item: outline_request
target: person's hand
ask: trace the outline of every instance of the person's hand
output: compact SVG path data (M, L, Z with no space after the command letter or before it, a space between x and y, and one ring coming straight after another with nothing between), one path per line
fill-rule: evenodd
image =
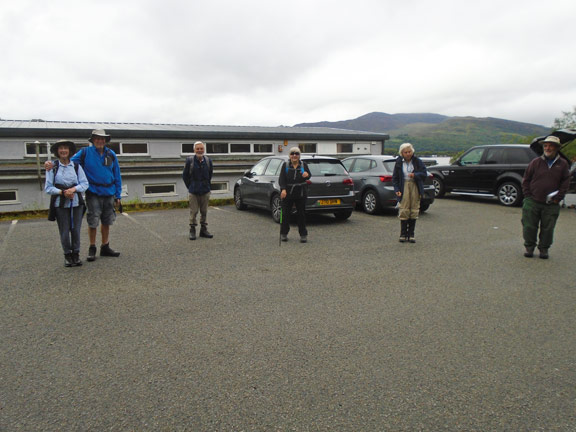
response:
M409 176L409 178L414 178L414 173L410 173Z
M75 186L64 191L64 194L66 198L71 199L73 198L75 193L76 193L76 189Z
M396 196L401 197L402 196L402 192L398 191L396 192Z
M280 197L281 197L282 200L286 198L287 194L287 191L286 190L282 190L281 193Z
M308 178L309 176L308 172L305 171L302 175L303 178Z
M53 165L52 161L46 161L44 165L45 169L48 171L49 171L53 168L54 164Z
M114 202L115 207L118 208L120 206L121 200L117 198L116 198Z

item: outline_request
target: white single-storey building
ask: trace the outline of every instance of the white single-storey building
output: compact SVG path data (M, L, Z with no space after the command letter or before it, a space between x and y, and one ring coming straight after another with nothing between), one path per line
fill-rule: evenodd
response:
M32 120L28 121L0 120L0 212L43 209L48 207L49 199L43 191L44 179L44 161L53 157L49 153L50 145L60 139L72 140L79 147L89 145L88 139L93 129L104 129L112 138L109 145L117 154L122 174L124 200L131 202L179 201L187 199L187 191L181 177L186 157L193 154L193 144L197 141L205 141L207 153L214 162L213 196L232 197L233 183L257 161L266 156L283 153L293 146L299 146L302 152L333 156L342 158L355 154L382 154L388 134L327 128L303 127L272 127L206 126L174 124L71 122Z

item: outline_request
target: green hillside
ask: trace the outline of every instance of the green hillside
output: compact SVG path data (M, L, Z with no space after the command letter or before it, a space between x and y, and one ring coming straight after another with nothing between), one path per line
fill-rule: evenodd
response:
M390 149L397 149L402 142L411 142L420 154L425 153L455 153L477 145L501 143L529 143L535 136L543 136L550 132L550 128L537 125L493 118L457 117L448 117L435 114L402 114L370 113L356 119L337 122L325 122L300 124L295 126L317 126L387 133L391 138L385 145Z

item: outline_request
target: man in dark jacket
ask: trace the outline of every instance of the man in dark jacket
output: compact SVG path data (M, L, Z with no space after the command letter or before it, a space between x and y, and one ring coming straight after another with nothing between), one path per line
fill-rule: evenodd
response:
M524 257L532 257L535 247L538 246L540 258L545 259L549 257L548 250L552 243L555 225L560 211L559 203L563 200L569 186L569 169L568 164L558 153L561 144L559 138L554 136L549 136L541 142L543 149L543 155L531 161L524 175L522 186L524 197L522 216L523 234L525 250Z
M205 154L205 146L203 142L199 141L194 144L194 150L195 156L187 158L182 177L189 191L190 225L189 240L196 240L197 215L200 210L200 221L201 227L199 237L212 238L213 236L207 229L207 211L209 202L211 187L211 181L213 173L213 167L212 162Z

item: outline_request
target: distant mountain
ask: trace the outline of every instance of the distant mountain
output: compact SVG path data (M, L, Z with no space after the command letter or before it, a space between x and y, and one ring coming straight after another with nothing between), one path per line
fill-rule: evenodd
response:
M403 114L390 114L378 112L373 112L354 119L334 122L301 123L294 126L319 127L327 127L344 129L387 133L392 138L386 142L386 147L396 149L402 142L411 142L416 148L418 152L447 152L452 153L467 149L475 145L502 143L529 143L533 137L546 135L551 129L538 125L493 118L459 117L452 117L429 113Z

